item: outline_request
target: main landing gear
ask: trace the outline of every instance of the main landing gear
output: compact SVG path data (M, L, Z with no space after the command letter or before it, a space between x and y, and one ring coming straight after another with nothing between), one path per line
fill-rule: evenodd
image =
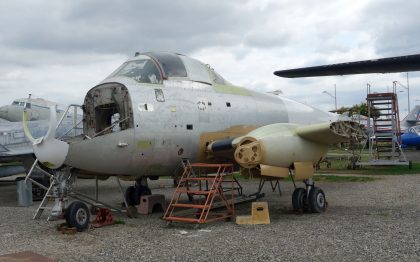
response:
M314 213L320 213L325 211L327 206L327 202L323 190L319 188L314 186L314 183L312 179L306 179L304 181L306 188L295 188L292 197L292 201L293 209L297 211L303 211L305 212L310 211Z
M135 206L140 204L140 200L141 196L146 195L151 195L151 191L147 183L147 177L143 177L135 181L137 182L135 184L135 185L127 188L125 194L125 198L128 205L129 206Z

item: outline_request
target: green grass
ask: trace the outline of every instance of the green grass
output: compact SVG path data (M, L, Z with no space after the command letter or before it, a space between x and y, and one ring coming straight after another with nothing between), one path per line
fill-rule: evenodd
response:
M118 220L115 220L114 224L119 224L124 225L127 223L123 220L122 220L116 219Z
M360 176L345 176L341 175L337 176L338 175L321 174L317 174L313 176L313 180L315 181L328 182L371 182L375 180L376 179L372 177ZM290 177L286 177L285 181L291 181Z
M358 167L355 169L347 169L348 161L342 160L334 160L330 162L332 163L330 168L326 168L326 164L321 164L321 169L316 172L319 173L336 173L343 174L341 173L350 174L376 175L395 175L416 174L420 174L420 162L413 162L410 170L408 166L370 166Z
M360 176L345 176L327 175L314 175L313 179L316 181L329 182L370 182L375 180L376 179L372 177Z

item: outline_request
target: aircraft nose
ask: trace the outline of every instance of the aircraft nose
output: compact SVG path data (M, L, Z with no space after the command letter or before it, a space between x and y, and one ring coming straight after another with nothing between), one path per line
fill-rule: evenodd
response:
M0 118L6 118L8 113L8 106L4 106L0 107Z

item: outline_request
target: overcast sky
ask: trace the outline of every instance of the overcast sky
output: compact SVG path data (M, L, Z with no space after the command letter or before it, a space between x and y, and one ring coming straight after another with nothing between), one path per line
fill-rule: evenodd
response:
M406 73L296 79L283 79L273 75L273 71L282 69L420 53L419 15L420 1L374 0L344 0L326 1L316 0L208 1L186 0L121 1L79 0L66 1L2 0L0 4L0 105L11 103L12 99L26 97L29 93L64 104L82 103L86 91L102 80L125 60L137 51L172 51L191 56L211 65L230 82L264 92L279 89L283 91L284 96L327 110L333 109L335 100L321 91L333 92L336 83L338 106L347 106L364 101L366 94L366 84L370 83L373 91L383 92L392 87L392 81L396 80L406 85ZM420 101L420 73L409 73L411 106ZM407 92L402 86L399 90L400 110L407 111Z

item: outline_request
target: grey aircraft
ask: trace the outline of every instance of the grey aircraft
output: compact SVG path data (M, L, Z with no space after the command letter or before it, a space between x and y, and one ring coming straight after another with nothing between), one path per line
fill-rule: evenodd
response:
M313 212L322 212L327 207L323 190L313 186L313 165L325 155L329 145L348 140L359 131L355 123L339 121L336 116L284 97L256 92L230 83L208 65L184 55L165 52L149 52L136 55L124 63L102 82L87 92L83 106L83 135L66 141L55 138L55 127L57 123L56 109L50 108L50 127L46 136L39 137L26 130L26 134L33 144L34 152L39 162L52 170L66 170L69 176L81 173L101 177L114 176L129 176L136 180L135 185L127 189L126 196L128 203L138 204L138 196L151 191L147 186L147 178L172 175L183 159L193 162L235 162L243 169L259 169L262 175L287 176L290 168L295 170L296 178L304 181L306 188L297 188L293 195L293 206L297 209L305 209L307 198ZM59 215L65 210L66 219L78 228L86 228L87 207L83 203L75 202L69 206L65 203L55 204ZM69 192L61 187L72 187L66 183L56 182L61 192ZM81 212L85 214L81 220L74 215Z
M23 118L24 104L27 107L28 125L30 131L37 136L44 136L47 132L49 125L48 119L51 106L56 106L56 103L40 98L32 98L29 95L29 98L16 99L9 105L0 107L0 177L6 177L27 172L34 160L32 144L25 136L23 128ZM73 127L73 115L69 113L69 116L57 130L57 135L62 136ZM66 135L73 135L82 133L80 129L76 129L76 131L70 132ZM62 115L64 110L56 109L57 114ZM42 184L48 184L45 180ZM38 174L41 180L42 176Z
M40 98L32 98L30 94L28 98L16 99L10 105L0 106L0 119L6 120L10 122L22 122L24 106L25 104L27 109L28 121L44 120L48 120L49 114L49 107L58 105L54 102L53 102ZM58 110L58 113L62 112L62 110Z

